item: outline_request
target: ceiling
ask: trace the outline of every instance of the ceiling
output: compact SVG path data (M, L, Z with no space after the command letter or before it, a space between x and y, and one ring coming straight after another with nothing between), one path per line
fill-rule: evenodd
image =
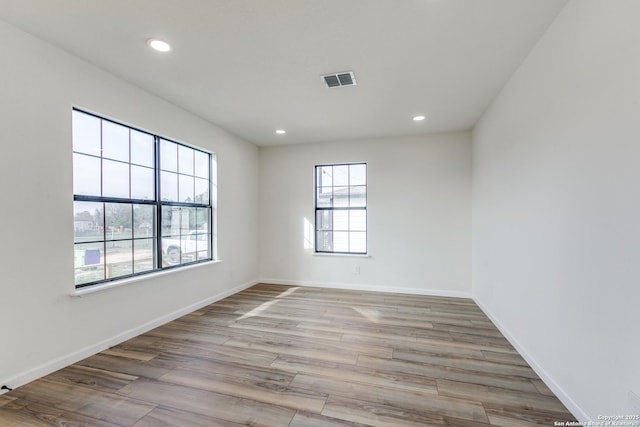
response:
M247 140L261 146L470 130L564 5L566 0L113 0L0 0L0 18L167 100ZM328 89L320 75L353 70L358 85ZM145 42L153 36L171 43L172 50L166 54L150 50ZM420 123L412 121L413 115L423 114L428 118ZM282 136L274 132L279 128L288 131Z

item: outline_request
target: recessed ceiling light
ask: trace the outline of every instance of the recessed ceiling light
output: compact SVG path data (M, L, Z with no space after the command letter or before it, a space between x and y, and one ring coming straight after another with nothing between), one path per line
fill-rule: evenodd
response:
M284 134L287 132L283 129L278 129L274 132L276 132L276 134Z
M152 38L147 41L148 46L157 51L162 52L167 52L171 50L171 46L166 42L158 39L154 39Z
M413 121L421 121L425 120L426 117L423 115L418 115L413 117Z

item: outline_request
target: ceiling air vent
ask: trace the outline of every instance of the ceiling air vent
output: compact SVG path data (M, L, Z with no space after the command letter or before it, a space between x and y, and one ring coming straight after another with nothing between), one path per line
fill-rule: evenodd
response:
M343 72L341 73L331 74L322 76L325 83L328 88L346 86L356 85L355 77L353 72Z

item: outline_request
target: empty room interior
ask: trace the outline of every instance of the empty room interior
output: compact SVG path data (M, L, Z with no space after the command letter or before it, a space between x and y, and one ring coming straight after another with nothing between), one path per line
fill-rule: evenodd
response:
M164 1L0 0L0 178L3 185L0 305L0 426L189 426L421 426L640 425L640 190L640 2L635 0L212 0Z

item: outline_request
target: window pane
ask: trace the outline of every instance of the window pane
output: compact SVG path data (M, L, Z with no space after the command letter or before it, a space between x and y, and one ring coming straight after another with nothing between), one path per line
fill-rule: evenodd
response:
M131 199L151 200L155 199L154 192L155 194L155 177L154 170L149 168L132 165L131 168Z
M103 221L103 204L98 202L74 202L74 243L102 240L104 239L103 229L102 225Z
M316 186L319 187L331 187L333 184L332 174L333 174L333 166L323 166L321 167L317 167Z
M179 170L177 171L181 174L192 175L194 174L194 150L188 147L182 146L180 145L178 149Z
M133 272L133 264L132 241L129 240L125 241L115 241L107 242L106 254L105 258L106 266L106 272L107 278L114 278L127 275L131 275Z
M333 187L322 187L317 189L316 202L316 207L332 207L333 197Z
M349 207L349 187L334 187L333 200L333 207Z
M211 239L211 234L199 234L197 244L197 260L207 259L211 257L210 252L210 247L209 243Z
M348 212L350 217L349 222L349 230L354 231L366 231L367 220L366 215L366 210L353 210Z
M333 251L338 252L349 252L349 233L345 231L333 231Z
M316 214L316 230L333 230L333 212L335 211L329 210L319 210Z
M150 167L154 167L154 140L152 135L141 132L135 130L131 130L131 163Z
M101 162L99 158L78 154L73 154L73 178L74 186L73 188L74 194L80 195L99 196L101 195L101 191L100 182L101 182L100 167Z
M179 236L175 238L165 238L163 244L163 250L162 263L163 267L178 265L181 263L181 248L182 244Z
M105 234L106 240L128 239L132 239L132 205L125 203L105 203L105 217L106 223Z
M107 121L102 121L102 139L103 157L120 161L129 162L129 128Z
M154 233L154 205L134 205L133 210L133 234L134 238L148 238L153 237Z
M353 186L358 185L366 185L366 164L355 164L350 166L350 181L349 185Z
M366 207L366 186L356 186L354 187L350 187L350 207Z
M105 273L103 264L104 260L104 242L93 243L76 244L74 252L74 261L75 284L78 285L91 282L105 280Z
M333 231L349 231L349 212L346 210L339 210L337 211L333 211Z
M195 176L208 179L209 177L209 166L210 164L209 155L205 153L199 151L195 151Z
M189 210L178 207L162 206L162 218L163 222L162 227L162 266L170 266L177 265L183 262L183 252L187 249L188 241L187 242L189 227Z
M366 232L350 232L350 252L359 253L366 253Z
M162 260L163 266L170 266L192 262L201 259L210 258L211 249L209 246L209 233L208 229L209 217L209 208L179 207L164 206L162 209L163 227L162 234Z
M192 231L196 229L197 217L197 208L187 207L181 207L181 235L187 235Z
M163 214L163 227L162 236L170 236L187 235L191 229L195 229L196 215L196 208L169 206L163 206L162 210Z
M163 139L161 141L161 169L169 171L177 172L177 144Z
M194 178L191 176L179 175L179 201L184 202L190 203L194 203Z
M341 165L339 166L333 166L333 186L345 186L349 185L349 165Z
M161 189L160 187L162 201L178 201L178 175L175 173L162 171L161 174Z
M195 203L208 204L209 202L209 181L204 179L196 178L195 181Z
M329 252L333 251L332 240L332 231L316 231L316 245L317 251L324 252Z
M208 232L209 208L197 208L195 213L196 217L193 228L200 233L204 233Z
M109 197L129 198L129 164L108 160L103 160L103 195Z
M90 154L96 156L100 156L101 150L101 128L100 119L96 117L77 111L72 111L72 128L73 150L79 152Z
M162 236L180 236L181 232L181 207L166 206L162 206Z
M133 271L135 273L140 273L146 271L154 270L154 257L155 239L143 239L133 241L133 254L134 258Z

